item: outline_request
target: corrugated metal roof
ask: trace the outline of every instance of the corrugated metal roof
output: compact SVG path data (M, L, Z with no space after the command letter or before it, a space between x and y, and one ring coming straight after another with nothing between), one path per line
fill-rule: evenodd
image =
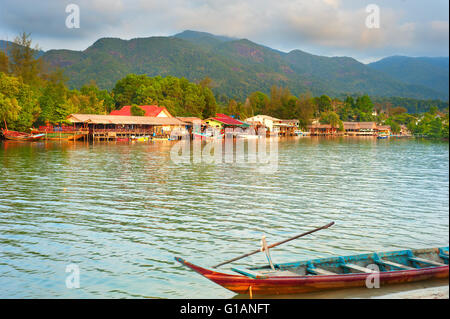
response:
M109 115L82 114L81 114L70 114L67 119L73 123L82 123L105 124L110 124L129 125L133 124L140 125L186 125L186 123L176 118L162 117L135 116Z
M145 116L151 117L155 117L159 115L161 112L166 111L167 115L171 117L173 116L167 111L168 110L164 107L160 107L156 105L139 105L140 108L145 111ZM120 110L113 110L110 114L110 115L131 116L132 116L131 109L132 106L128 105L125 105L127 106L123 106Z
M220 122L224 124L230 125L234 125L238 126L245 125L244 123L238 120L237 120L230 116L224 114L218 113L217 112L216 117L213 118L213 119Z

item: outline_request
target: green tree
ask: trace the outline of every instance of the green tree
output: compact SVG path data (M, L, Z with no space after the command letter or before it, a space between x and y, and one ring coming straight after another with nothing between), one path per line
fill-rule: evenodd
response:
M207 118L215 116L217 110L217 106L215 98L213 93L209 87L207 86L203 86L202 90L202 94L204 97L205 103L204 107L202 111L202 116L203 118Z
M390 116L394 116L402 114L407 112L407 109L403 107L399 106L399 107L390 108L389 116L390 114Z
M23 131L28 130L36 119L40 111L36 92L28 85L24 84L20 78L0 73L0 120L7 123L9 129Z
M342 131L343 129L343 123L340 119L338 114L332 111L328 111L326 112L322 112L320 118L320 123L325 124L329 124L334 128L340 128L338 129Z
M232 98L229 102L227 109L227 113L230 115L236 115L238 112L238 106L237 102L233 99Z
M170 76L164 77L159 76L153 77L142 75L129 74L124 78L118 81L111 94L114 98L116 107L119 108L125 105L138 104L136 105L155 104L166 107L170 113L176 116L184 116L209 117L215 115L217 108L217 104L213 93L209 87L210 84L207 78L199 84L193 83L184 78L178 78Z
M11 46L9 53L10 70L13 74L22 78L24 83L34 86L40 86L42 79L39 77L42 75L43 67L41 59L35 58L39 49L37 45L35 48L31 48L32 42L30 35L24 32L15 38L14 43L17 45Z
M254 116L254 114L252 106L249 98L248 97L245 101L245 102L242 107L239 115L241 120L244 120L250 117Z
M0 51L0 72L7 73L5 74L9 73L9 59L6 53Z
M310 125L315 113L316 113L316 105L310 93L308 91L308 93L300 95L297 101L296 102L296 116L299 120L299 125L301 128L306 130L308 125Z
M265 94L259 91L257 91L250 94L249 99L250 104L254 114L267 114L269 102L270 102L269 97Z
M135 116L145 116L145 110L138 106L134 104L132 105L130 110L132 115Z
M317 97L315 99L318 107L318 111L319 113L331 111L332 109L332 101L330 97L326 95L321 95L323 96Z
M396 134L400 133L401 129L401 125L399 123L392 119L389 119L384 123L390 126L392 133Z

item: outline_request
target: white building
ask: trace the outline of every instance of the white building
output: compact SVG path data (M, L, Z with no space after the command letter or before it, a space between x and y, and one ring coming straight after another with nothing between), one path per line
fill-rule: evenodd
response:
M257 115L246 119L244 121L252 125L262 125L266 127L267 131L271 134L280 134L284 136L293 135L295 130L298 128L298 120L292 119L294 120L284 120L276 118L266 115Z

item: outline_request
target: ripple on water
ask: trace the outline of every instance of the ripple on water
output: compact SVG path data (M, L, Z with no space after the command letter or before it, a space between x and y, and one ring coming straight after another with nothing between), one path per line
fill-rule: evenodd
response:
M335 220L336 226L272 250L273 259L279 262L374 251L433 246L448 245L449 204L448 143L423 143L412 140L337 139L333 140L306 138L280 141L278 171L260 173L250 165L220 164L176 165L170 161L170 142L138 145L66 143L0 144L0 253L0 273L1 297L128 298L190 298L230 297L234 295L172 261L174 256L180 256L204 266L209 266L259 247L260 236L264 233L271 243ZM80 266L81 289L65 288L66 266L72 262ZM264 255L254 255L240 261L243 266L266 263Z

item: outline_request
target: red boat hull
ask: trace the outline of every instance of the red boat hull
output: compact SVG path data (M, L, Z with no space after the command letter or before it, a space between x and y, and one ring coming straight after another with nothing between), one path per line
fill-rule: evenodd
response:
M39 134L35 135L21 132L6 130L2 130L2 132L5 138L9 140L20 141L35 141L39 140L43 138L45 134Z
M366 278L372 274L363 273L351 274L305 276L267 277L269 278L254 279L240 275L231 275L217 272L200 267L190 263L180 258L176 258L177 261L188 267L221 286L234 292L239 294L274 295L296 294L323 290L362 287L366 287ZM449 274L449 266L447 266L409 270L380 272L379 277L381 285L411 282L431 279L436 278L448 278Z

